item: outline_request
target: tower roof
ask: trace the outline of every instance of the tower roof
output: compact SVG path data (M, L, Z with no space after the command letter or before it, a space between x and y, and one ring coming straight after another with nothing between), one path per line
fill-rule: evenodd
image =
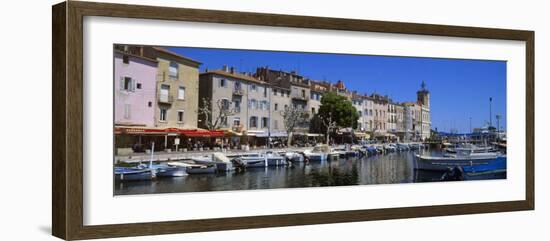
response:
M421 84L421 89L417 92L420 93L429 93L428 88L427 90L426 86L424 79Z

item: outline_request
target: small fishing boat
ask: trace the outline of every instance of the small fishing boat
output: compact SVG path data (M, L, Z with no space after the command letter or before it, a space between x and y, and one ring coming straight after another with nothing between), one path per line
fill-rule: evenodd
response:
M387 152L393 152L397 150L397 148L395 144L387 144L383 146L384 150Z
M282 166L287 165L286 158L283 156L271 151L267 151L264 155L264 158L265 156L267 166Z
M140 181L151 180L155 177L155 173L154 170L146 168L126 167L115 167L114 170L115 181Z
M409 145L405 143L397 143L396 146L397 150L401 151L405 151L409 150Z
M304 151L305 158L310 161L326 161L328 156L330 153L330 147L326 145L318 145L313 148L313 149Z
M331 155L336 155L341 158L345 158L348 157L348 152L344 146L340 146L338 147L332 148L330 152Z
M430 170L436 170L443 171L457 167L461 167L474 166L479 165L486 164L499 158L499 154L490 152L484 153L473 153L472 150L462 150L458 151L456 155L436 156L429 156L417 154L415 156L415 169Z
M188 174L185 167L175 166L164 164L155 164L157 165L152 165L150 168L155 170L156 174L156 177L180 177L188 175Z
M199 164L192 160L185 160L187 161L172 162L166 163L169 165L173 166L184 167L187 173L190 174L211 174L216 172L216 165L212 163L208 164Z
M233 160L237 163L241 163L244 167L248 168L265 167L267 166L267 161L265 157L265 155L261 155L260 153L247 153L239 155Z
M302 153L294 152L286 152L284 155L287 161L292 162L303 162L304 160L304 155Z
M491 161L486 164L477 165L473 166L467 166L463 167L465 175L465 180L482 180L500 178L498 179L506 178L507 170L507 166L506 162L507 160L505 156L501 156L495 160Z

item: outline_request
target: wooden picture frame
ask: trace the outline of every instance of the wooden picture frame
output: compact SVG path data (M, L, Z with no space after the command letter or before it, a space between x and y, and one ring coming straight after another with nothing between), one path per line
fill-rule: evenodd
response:
M52 56L53 101L52 168L52 231L54 236L68 240L179 233L316 224L452 215L528 210L534 209L534 46L534 32L530 31L421 24L332 18L205 10L103 3L68 1L53 6L52 23L53 27ZM143 223L87 226L83 224L83 55L83 16L100 16L234 24L340 30L407 34L522 41L526 43L525 55L526 65L526 131L526 154L525 158L526 172L525 200L467 204L409 207L277 215Z

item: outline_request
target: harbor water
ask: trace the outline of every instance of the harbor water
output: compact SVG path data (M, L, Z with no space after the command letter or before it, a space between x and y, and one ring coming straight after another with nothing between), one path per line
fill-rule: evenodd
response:
M387 184L451 181L445 178L448 173L436 171L415 170L414 151L403 151L358 158L351 158L320 162L299 163L288 166L249 168L242 172L233 172L210 174L197 174L180 177L160 178L151 181L115 182L114 195L193 192L240 190L249 190L283 188L297 188L352 185ZM486 175L476 178L477 180L498 179L506 179L506 172L501 172L493 175ZM443 151L430 149L423 152L432 156L441 156Z

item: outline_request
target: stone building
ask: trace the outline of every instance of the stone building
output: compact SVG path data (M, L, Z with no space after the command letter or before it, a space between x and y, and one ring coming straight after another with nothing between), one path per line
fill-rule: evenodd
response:
M196 129L198 124L198 119L196 114L198 109L199 68L200 62L188 58L160 47L144 47L144 55L154 58L158 61L157 74L156 98L157 102L155 113L155 126L161 128Z
M213 116L210 121L214 122L220 114L220 108L225 108L230 109L233 114L226 119L222 121L218 127L221 129L230 129L239 133L262 130L266 131L268 130L270 110L269 95L271 89L267 83L259 80L250 74L238 73L234 67L225 66L221 69L208 71L200 74L200 86L199 95L201 108L204 107L203 100L208 100ZM201 123L201 128L207 128L206 123ZM201 122L207 121L202 117Z
M290 106L296 108L301 109L308 112L309 116L312 116L308 109L308 102L311 96L310 91L310 81L302 76L297 74L295 71L287 72L280 70L274 70L267 67L261 67L256 70L255 76L259 79L266 82L271 86L279 88L286 89L290 90ZM295 132L298 134L302 133L303 134L307 133L309 127L307 123L300 123L300 125L296 127Z

